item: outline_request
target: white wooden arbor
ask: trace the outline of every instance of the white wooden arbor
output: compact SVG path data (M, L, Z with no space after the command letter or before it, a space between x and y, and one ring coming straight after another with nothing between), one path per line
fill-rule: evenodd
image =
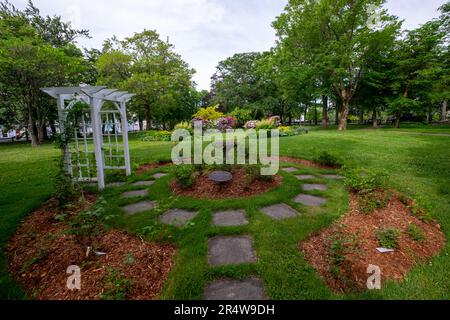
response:
M84 102L90 108L83 110L81 118L75 127L74 141L67 148L65 152L65 164L67 172L74 180L82 182L97 182L100 190L105 189L105 170L125 170L127 176L131 175L131 166L128 139L128 126L126 110L126 104L135 95L130 93L100 86L82 86L80 87L62 87L42 88L41 90L57 100L60 130L62 134L65 129L64 125L66 121L68 112L79 102ZM102 110L104 105L108 100L113 107L108 110Z

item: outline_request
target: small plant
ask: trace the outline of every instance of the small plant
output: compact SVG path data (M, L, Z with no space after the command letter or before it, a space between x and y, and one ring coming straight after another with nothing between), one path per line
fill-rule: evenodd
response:
M338 168L342 167L342 164L340 160L335 156L325 151L325 152L320 153L315 160L318 163L324 166L332 167L334 168Z
M387 192L368 192L370 193L361 194L359 198L358 199L359 209L365 214L370 214L376 210L377 209L384 208L388 205L390 198L390 194Z
M192 187L192 186L195 181L195 175L196 171L194 166L190 165L179 165L175 167L175 175L177 179L177 180L181 185L182 187L187 189L188 188Z
M408 226L407 232L409 237L413 240L416 241L423 241L425 240L425 236L423 230L418 226L416 224L410 223Z
M120 271L115 269L109 268L108 271L108 276L104 278L103 283L104 281L104 287L105 291L100 295L100 298L106 300L125 300L127 295L131 291L132 287L132 281L124 276Z
M399 245L399 242L400 232L398 229L394 228L388 228L384 229L380 228L376 233L376 236L380 245L384 248L393 249L397 249Z
M250 181L250 182L255 179L262 181L270 182L274 180L274 176L272 175L262 175L261 172L262 167L259 163L259 165L249 165L245 166L246 175L249 177Z
M124 264L128 266L133 265L135 263L135 259L133 254L130 251L125 258L124 260Z
M106 216L104 208L107 204L105 200L101 198L96 204L88 209L83 211L79 213L71 219L68 223L71 228L70 233L78 236L82 238L87 237L94 237L99 235L106 225L106 221L111 219L115 216Z
M142 141L146 142L161 141L171 141L172 133L168 131L150 131L145 133L142 139Z
M269 119L267 119L265 120L259 121L256 125L256 129L259 130L267 130L276 129L277 127L277 126L274 122Z
M387 176L383 173L365 170L357 169L353 169L351 170L347 170L345 174L346 178L345 177L344 184L352 191L361 194L366 194L378 189L382 189L385 185Z

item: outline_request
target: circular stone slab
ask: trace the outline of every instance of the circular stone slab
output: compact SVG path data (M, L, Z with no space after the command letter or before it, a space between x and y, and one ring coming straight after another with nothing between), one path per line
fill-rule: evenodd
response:
M339 175L332 174L328 174L326 175L322 175L324 178L332 180L339 180L344 179L344 177Z
M149 180L151 181L139 181L132 184L132 186L150 186L154 184L156 182L153 180Z
M127 198L142 197L147 196L149 194L148 190L134 190L136 191L131 191L125 192L121 194L121 198Z
M217 237L209 239L208 244L208 262L210 266L232 265L256 262L256 256L253 249L251 236L238 236L236 237Z
M157 203L154 201L143 201L136 203L132 204L122 207L123 210L126 214L131 215L144 212L149 211L155 208Z
M228 182L232 180L232 175L230 172L224 171L214 171L209 175L209 179L214 182L217 183L224 183Z
M164 215L160 216L159 221L164 224L171 225L175 226L180 228L183 227L197 216L198 212L192 212L180 209L172 209L162 214Z
M282 170L289 173L296 172L300 170L298 169L293 167L289 167L287 168L283 168Z
M315 176L311 175L296 175L295 177L300 180L310 180L315 179Z
M154 174L153 176L155 179L159 179L168 175L165 173L156 173L158 174Z
M204 296L205 300L267 300L263 283L259 278L253 277L241 281L237 280L221 280L215 281L209 284L205 289Z
M279 204L277 204L272 206L266 207L261 209L261 213L262 212L268 216L275 220L279 220L296 217L300 214L299 213L291 207L283 203Z
M322 205L326 203L327 200L325 198L309 195L301 194L292 200L294 201L294 202L302 204L306 206L315 206L317 207Z
M246 218L245 210L229 210L231 211L227 211L217 212L213 214L212 223L216 226L239 226L248 224L248 220Z
M325 185L321 184L305 184L302 186L303 190L308 191L315 191L313 190L324 191L328 189L329 188Z

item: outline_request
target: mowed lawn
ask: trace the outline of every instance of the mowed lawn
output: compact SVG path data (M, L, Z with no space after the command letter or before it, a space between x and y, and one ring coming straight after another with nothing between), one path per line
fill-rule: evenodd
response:
M417 135L413 129L402 132L386 130L362 130L342 132L328 131L313 131L306 135L281 139L281 154L311 159L324 150L339 156L346 165L370 168L386 172L390 178L389 182L391 186L418 200L422 205L427 207L441 224L448 239L450 235L450 136ZM35 150L27 145L16 145L0 145L0 243L3 247L21 220L30 212L51 195L52 189L52 178L56 170L57 151L51 143ZM402 284L390 283L382 291L370 292L356 297L358 298L409 299L450 299L450 249L448 245L444 252L429 263L415 268L408 276ZM143 142L132 140L131 145L132 160L136 165L170 157L171 143ZM342 298L330 293L321 285L310 292L293 292L292 288L302 290L302 278L290 288L275 288L276 277L269 274L271 269L267 268L266 275L270 278L269 291L274 293L275 299L294 298ZM0 298L22 298L23 294L6 273L2 271L0 279ZM178 297L177 289L170 288L170 283L163 297ZM259 239L260 249L265 250L264 244L265 239ZM426 128L417 131L427 133ZM181 274L173 276L182 279ZM289 269L290 265L280 266ZM3 253L1 262L3 267Z

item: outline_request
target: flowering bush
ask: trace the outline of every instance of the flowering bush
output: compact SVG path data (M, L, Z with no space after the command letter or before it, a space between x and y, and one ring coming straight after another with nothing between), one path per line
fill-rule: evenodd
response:
M218 105L217 106L213 106L206 108L199 109L197 113L193 115L193 119L199 119L207 121L213 121L218 119L224 116L222 112L217 111Z
M279 116L273 116L271 117L267 120L275 126L275 127L279 127L281 124L281 117Z
M247 129L256 129L258 124L258 121L254 120L250 121L249 121L245 124L244 128Z
M231 116L228 116L218 119L217 124L217 129L223 132L227 130L232 129L236 126L236 119Z

